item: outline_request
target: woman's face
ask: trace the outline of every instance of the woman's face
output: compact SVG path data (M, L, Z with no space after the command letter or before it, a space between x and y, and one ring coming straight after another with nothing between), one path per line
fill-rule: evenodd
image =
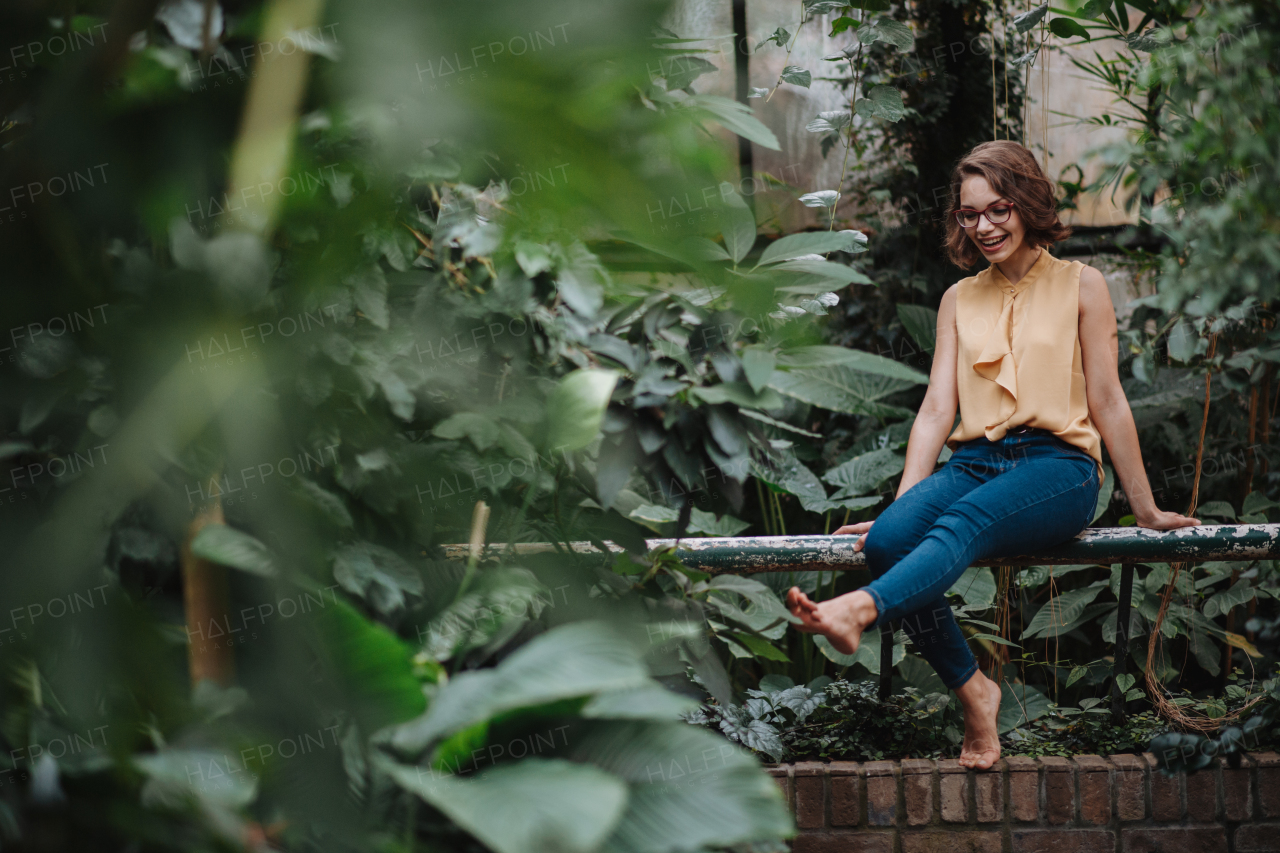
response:
M985 215L979 217L976 225L964 230L969 239L975 244L984 258L993 265L999 263L1026 249L1024 239L1025 229L1016 206L1011 206L1009 218L1000 224L992 224ZM995 192L984 176L969 176L962 182L960 192L960 207L981 211L1008 200ZM1004 211L998 206L987 213L997 216Z

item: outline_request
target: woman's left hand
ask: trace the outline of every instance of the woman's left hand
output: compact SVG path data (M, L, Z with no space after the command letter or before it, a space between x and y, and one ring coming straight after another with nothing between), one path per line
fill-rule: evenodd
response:
M1135 519L1136 526L1159 530L1168 530L1191 526L1196 526L1201 524L1200 520L1170 511L1156 510L1154 514L1147 518Z

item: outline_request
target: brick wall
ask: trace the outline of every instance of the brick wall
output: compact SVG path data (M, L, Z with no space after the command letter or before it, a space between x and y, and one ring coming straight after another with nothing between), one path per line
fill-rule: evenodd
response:
M953 760L904 760L900 762L803 762L769 767L794 812L799 833L791 845L794 853L1141 853L1280 853L1280 755L1273 752L1250 755L1235 771L1222 760L1190 777L1167 778L1155 770L1152 755L1131 755L1028 758L1006 756L989 772L966 771Z

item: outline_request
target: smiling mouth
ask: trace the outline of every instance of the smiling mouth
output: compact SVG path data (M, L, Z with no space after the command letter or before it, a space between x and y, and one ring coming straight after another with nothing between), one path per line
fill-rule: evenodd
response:
M1009 235L1005 234L997 238L993 238L989 240L978 239L978 244L982 251L990 253L997 251L1006 243Z

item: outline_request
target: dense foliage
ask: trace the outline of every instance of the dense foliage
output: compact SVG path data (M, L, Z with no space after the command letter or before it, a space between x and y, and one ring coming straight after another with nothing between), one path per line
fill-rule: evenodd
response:
M938 132L960 103L989 97L970 72L992 57L954 57L945 70L903 71L957 19L976 33L1003 8L804 1L801 25L821 26L849 106L809 122L845 172L836 187L803 187L794 202L818 210L824 227L763 241L752 208L726 180L735 138L776 149L779 137L742 104L698 91L707 45L664 29L662 3L502 3L482 16L447 4L158 0L133 4L20 4L0 13L8 63L0 90L0 241L8 280L0 422L0 533L11 560L3 580L0 835L14 849L343 849L638 850L771 849L794 828L758 758L954 754L962 722L931 669L896 635L893 702L873 701L880 636L849 657L789 627L779 594L794 583L823 598L865 583L865 572L710 577L644 545L644 536L819 532L878 513L894 490L934 336L930 295L944 273L891 270L879 239L927 254L928 222L875 221L867 202L898 204L986 123L946 140ZM1217 196L1174 193L1167 254L1133 261L1162 278L1125 335L1125 377L1151 470L1183 472L1197 432L1202 373L1215 376L1207 458L1245 461L1235 478L1202 481L1204 516L1264 520L1280 508L1270 462L1273 362L1266 175ZM1035 750L1133 748L1155 725L1140 715L1122 732L1094 723L1111 674L1098 643L1114 640L1119 575L1113 566L969 570L950 593L967 635L1005 683L1002 726L1011 747ZM1274 64L1270 7L1226 5L1177 30L1189 38L1256 23L1249 37L1223 44L1218 71L1163 46L1131 78L1162 93L1158 140L1139 138L1119 155L1151 198L1205 166L1177 154L1217 144L1233 169L1274 119L1263 104L1205 102L1263 84ZM1179 575L1159 677L1210 717L1274 690L1274 565L1213 563ZM1171 573L1161 565L1140 568L1131 637L1145 634ZM689 229L654 229L652 211L696 197L709 212ZM1109 476L1094 523L1129 522ZM1248 275L1205 289L1202 271L1238 257ZM1017 129L1022 94L1016 78L996 126ZM809 87L824 74L789 65L776 86ZM780 29L757 46L790 53L796 34ZM1026 18L1001 26L1005 45L1031 31ZM1188 489L1152 474L1166 501ZM1213 297L1184 305L1188 286ZM475 541L470 558L443 546ZM1192 238L1196 215L1216 228ZM1124 683L1135 712L1144 694Z

